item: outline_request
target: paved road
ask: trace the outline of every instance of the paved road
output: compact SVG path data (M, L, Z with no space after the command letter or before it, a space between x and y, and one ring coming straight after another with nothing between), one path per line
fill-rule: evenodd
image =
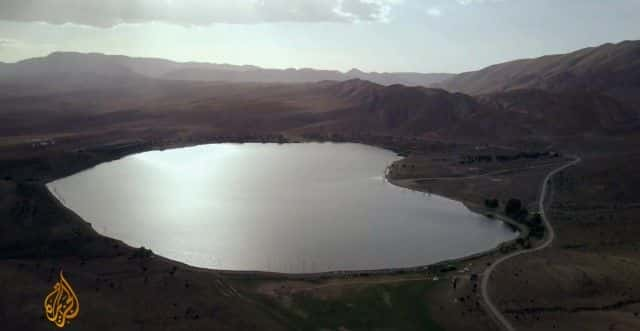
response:
M481 295L489 312L505 331L516 331L511 323L498 309L491 300L488 291L488 283L491 275L497 266L506 261L517 256L542 250L550 246L555 237L555 232L547 218L544 206L544 203L548 189L548 184L550 180L554 175L563 170L580 162L581 158L575 156L574 160L550 172L545 178L543 182L538 203L539 203L539 212L547 230L547 235L544 242L540 245L534 248L515 252L501 257L485 270L482 277L481 286Z

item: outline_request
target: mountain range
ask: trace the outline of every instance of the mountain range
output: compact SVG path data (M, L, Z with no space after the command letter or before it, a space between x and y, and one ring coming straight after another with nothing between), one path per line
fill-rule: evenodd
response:
M12 64L0 65L0 74L6 77L23 77L27 75L44 75L58 73L91 73L111 76L118 75L141 75L149 78L173 80L202 81L255 82L288 83L298 83L328 80L342 81L352 79L362 79L385 85L398 84L422 86L426 86L440 82L454 75L439 73L432 74L414 73L368 73L355 69L343 73L335 70L320 70L307 68L297 69L267 69L250 65L236 65L193 62L181 63L163 59L151 58L138 58L119 55L108 55L93 53L55 52L45 57L28 59Z
M328 134L332 133L407 136L424 139L475 142L529 140L551 142L570 137L617 134L639 129L640 42L624 42L576 51L570 54L515 61L455 76L420 74L385 74L365 73L355 70L346 73L310 69L290 70L263 69L258 67L200 63L178 63L166 60L95 54L59 53L0 66L0 124L2 135L21 135L38 133L63 134L69 130L101 130L107 127L131 130L147 130L150 126L170 130L195 130L205 132L263 133L278 132ZM350 78L354 76L364 76L370 79ZM400 85L397 81L412 82ZM431 79L439 83L426 83Z

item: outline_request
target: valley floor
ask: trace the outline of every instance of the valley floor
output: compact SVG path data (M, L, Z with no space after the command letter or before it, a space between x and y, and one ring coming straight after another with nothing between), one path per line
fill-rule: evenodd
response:
M229 141L230 137L186 139L182 136L162 135L147 137L112 136L105 134L94 140L70 136L53 146L35 148L27 141L14 140L0 148L0 246L0 323L8 330L38 330L52 327L43 317L42 301L56 280L58 270L63 269L82 302L81 315L68 327L79 330L189 330L196 329L251 330L319 329L336 330L392 329L397 330L494 330L499 328L481 306L478 275L500 255L526 245L536 245L537 239L528 237L487 254L419 269L395 270L380 274L363 272L297 276L263 273L239 273L197 269L153 255L94 233L89 224L61 205L46 189L44 183L96 164L139 151L208 142ZM550 249L512 259L497 268L489 289L494 301L519 330L640 329L640 258L637 240L640 228L634 221L640 211L636 193L640 177L632 166L639 161L640 154L612 153L587 155L576 168L563 172L553 179L548 215L557 231L557 238ZM562 157L546 157L482 163L460 163L464 155L479 154L473 146L454 146L437 150L423 149L413 140L378 139L363 142L400 150L422 149L390 167L389 178L396 184L460 200L476 211L502 218L503 202L516 197L531 211L535 211L541 182L549 171L567 160ZM238 141L284 141L282 135L255 137L234 137ZM497 209L485 207L485 199L495 199L501 203ZM491 152L507 154L506 150L498 149Z

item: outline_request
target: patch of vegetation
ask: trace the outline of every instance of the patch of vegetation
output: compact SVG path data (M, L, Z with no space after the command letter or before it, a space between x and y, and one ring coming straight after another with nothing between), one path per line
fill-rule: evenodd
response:
M522 204L521 200L512 198L513 199L509 199L505 207L505 214L512 217L518 215L521 211L523 207Z
M499 207L499 200L495 198L491 199L485 199L485 205L486 207L491 209L495 209Z
M526 221L526 225L529 226L530 230L530 236L539 239L543 238L545 233L546 228L545 227L540 214L539 213L535 213Z
M457 267L454 265L449 264L449 265L444 266L441 268L439 270L440 273L445 273L457 270Z
M281 304L280 308L285 316L289 320L295 330L319 330L324 329L337 330L341 328L352 330L443 330L431 320L428 311L428 303L426 299L426 293L434 283L426 281L410 281L402 283L384 284L372 284L349 286L338 289L339 294L326 297L314 295L314 291L303 292L294 294L286 308Z
M522 203L519 199L515 199L511 198L507 203L505 207L505 214L513 219L518 222L527 226L530 230L529 235L534 238L539 239L543 238L546 230L544 223L540 214L538 213L530 214L528 210L524 208Z
M464 155L459 163L462 164L487 163L496 161L499 162L505 162L514 161L522 159L531 159L535 160L543 158L556 158L560 156L558 153L552 152L518 152L520 153L510 154L494 155L490 154L478 155Z
M550 152L521 152L516 154L510 155L496 155L496 160L501 162L512 161L522 159L538 159L544 157L550 157L554 158L560 156L556 153Z
M153 254L152 250L148 249L143 246L133 250L133 251L130 257L132 259L147 259L151 258L154 254Z
M512 242L508 242L500 245L498 249L502 254L506 254L512 252L516 250L520 244L516 242L517 243Z
M529 240L527 239L521 238L517 238L516 240L516 244L517 244L525 249L527 249L531 248L531 244Z

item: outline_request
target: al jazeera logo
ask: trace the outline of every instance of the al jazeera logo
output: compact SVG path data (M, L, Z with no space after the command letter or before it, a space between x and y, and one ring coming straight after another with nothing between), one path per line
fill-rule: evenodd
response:
M64 277L62 272L60 270L59 279L53 287L53 291L47 295L44 301L44 309L46 318L58 327L62 328L66 325L73 319L77 317L79 313L79 301L71 286Z

